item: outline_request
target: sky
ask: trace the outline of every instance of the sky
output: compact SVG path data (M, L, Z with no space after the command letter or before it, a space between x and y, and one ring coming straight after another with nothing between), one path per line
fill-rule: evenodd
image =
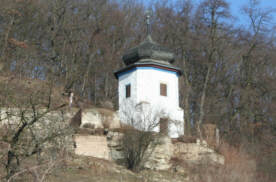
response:
M245 23L248 21L243 15L241 12L241 7L246 6L248 4L249 0L227 0L228 4L229 3L232 14L236 17L238 22ZM260 0L261 7L266 9L267 8L276 9L276 0ZM273 19L276 20L276 13L274 13Z
M249 4L249 0L225 0L229 3L231 12L234 17L235 17L234 21L236 25L248 25L249 21L241 11L241 8L246 5ZM276 0L259 0L261 7L265 9L270 8L270 9L274 9L276 10ZM151 3L152 2L157 0L142 0L146 5ZM276 26L276 12L273 15L274 24L272 24L273 27ZM191 0L193 1L197 3L198 3L203 0ZM169 0L169 2L172 2L177 0Z

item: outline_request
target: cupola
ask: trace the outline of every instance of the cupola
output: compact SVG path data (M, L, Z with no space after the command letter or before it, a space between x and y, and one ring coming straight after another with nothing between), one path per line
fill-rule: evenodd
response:
M152 35L148 35L144 41L139 45L126 51L122 58L126 66L140 61L144 59L151 59L152 61L161 62L164 64L170 64L174 62L175 56L174 58L174 53L169 49L154 42L151 36Z

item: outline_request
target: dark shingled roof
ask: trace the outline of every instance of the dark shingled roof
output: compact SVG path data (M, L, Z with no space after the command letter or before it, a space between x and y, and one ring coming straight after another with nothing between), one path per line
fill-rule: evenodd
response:
M163 60L161 61L166 62L169 64L174 62L174 56L173 52L169 49L158 44L153 41L150 35L148 35L146 39L139 45L127 51L126 52L123 56L123 58L122 58L125 64L128 65L135 63L143 59L148 59L159 60Z
M175 59L174 54L171 50L154 42L149 34L146 39L139 45L129 50L124 54L122 58L126 66L126 67L123 68L115 72L114 74L117 79L120 75L121 74L126 72L127 71L138 68L139 67L152 67L165 70L171 71L177 73L178 77L182 75L182 70L177 67L172 65L171 63L173 63Z
M130 70L134 68L141 67L154 67L163 69L175 72L180 76L182 75L182 71L178 67L174 66L169 63L165 63L164 61L155 60L151 59L142 59L137 62L129 65L113 73L118 80L118 76L122 73L123 73L128 70Z

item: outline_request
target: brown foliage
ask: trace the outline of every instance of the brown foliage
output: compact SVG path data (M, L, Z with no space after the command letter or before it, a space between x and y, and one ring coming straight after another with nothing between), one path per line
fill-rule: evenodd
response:
M28 48L28 46L25 42L16 40L17 39L11 38L7 41L9 41L9 43L15 46L23 48Z

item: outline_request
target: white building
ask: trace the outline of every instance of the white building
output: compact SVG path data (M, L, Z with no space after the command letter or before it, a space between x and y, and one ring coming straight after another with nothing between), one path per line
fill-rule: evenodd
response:
M122 121L131 124L140 129L159 131L159 122L160 118L168 118L169 120L168 132L170 137L177 137L184 134L184 114L183 109L179 107L179 88L178 79L181 74L181 70L170 63L174 63L174 54L168 49L155 43L152 39L150 35L148 35L145 41L138 46L127 51L123 56L123 60L126 66L126 67L116 72L115 75L118 80L119 102L119 115Z

